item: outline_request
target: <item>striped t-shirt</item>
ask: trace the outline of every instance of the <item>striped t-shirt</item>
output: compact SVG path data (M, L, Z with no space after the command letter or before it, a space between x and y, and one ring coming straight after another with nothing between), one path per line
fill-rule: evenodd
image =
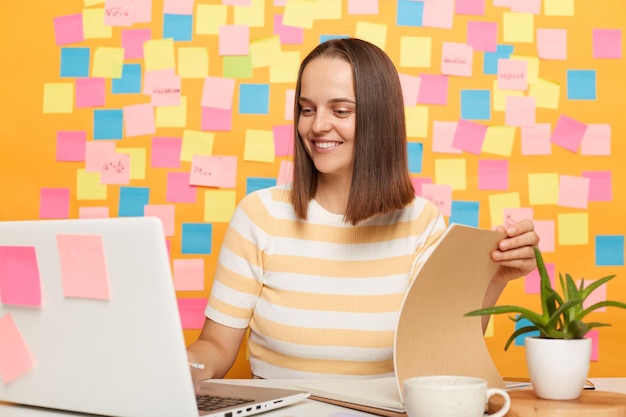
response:
M344 222L343 216L328 212L313 200L309 203L307 221L298 220L290 201L288 186L278 186L253 192L242 199L235 212L223 241L211 294L205 315L218 323L237 328L251 328L248 342L252 374L264 378L299 378L376 377L393 375L393 338L401 304L410 282L412 272L417 270L445 229L445 222L434 204L418 196L407 208L354 225Z

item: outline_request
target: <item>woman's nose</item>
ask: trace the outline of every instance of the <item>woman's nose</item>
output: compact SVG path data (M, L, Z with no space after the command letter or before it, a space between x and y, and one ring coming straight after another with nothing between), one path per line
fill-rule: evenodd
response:
M319 109L316 113L313 121L312 128L314 132L326 132L332 129L332 124L331 124L328 112Z

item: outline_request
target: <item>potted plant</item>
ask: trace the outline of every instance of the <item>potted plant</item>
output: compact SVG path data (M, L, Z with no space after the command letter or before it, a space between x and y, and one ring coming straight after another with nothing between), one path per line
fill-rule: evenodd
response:
M539 336L526 336L525 341L526 356L529 374L536 395L541 398L565 400L578 398L581 393L588 373L591 356L591 339L584 337L591 329L610 325L605 323L586 321L587 316L592 312L602 307L617 307L626 309L626 303L607 300L598 302L586 308L582 305L592 292L615 277L615 274L596 280L586 287L582 278L578 288L569 274L559 274L561 295L553 288L539 249L534 248L540 280L541 312L536 312L520 306L506 305L483 308L469 312L465 316L470 316L517 313L511 319L515 322L525 319L531 323L514 331L505 344L505 351L518 336L538 331Z

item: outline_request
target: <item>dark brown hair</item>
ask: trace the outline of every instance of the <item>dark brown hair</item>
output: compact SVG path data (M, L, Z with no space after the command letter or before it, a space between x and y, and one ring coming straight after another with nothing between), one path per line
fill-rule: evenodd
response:
M397 71L392 61L382 49L366 41L353 38L343 38L330 40L320 44L307 55L300 65L295 92L294 120L295 138L293 187L291 197L297 217L307 220L307 208L310 201L315 196L319 174L306 150L298 133L297 127L301 109L299 103L303 70L311 60L320 57L345 60L351 65L356 103L356 115L354 163L350 193L344 219L354 224L379 214L384 214L404 207L414 200L414 192L408 169L405 117L402 90Z

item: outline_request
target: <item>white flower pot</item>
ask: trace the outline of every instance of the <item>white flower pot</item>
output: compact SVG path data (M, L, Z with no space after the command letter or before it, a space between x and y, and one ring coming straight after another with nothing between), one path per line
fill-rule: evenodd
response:
M588 338L582 339L550 339L535 337L526 337L525 342L526 358L530 378L536 395L540 398L559 400L577 399L581 394L588 373L591 357L591 348L592 340Z

